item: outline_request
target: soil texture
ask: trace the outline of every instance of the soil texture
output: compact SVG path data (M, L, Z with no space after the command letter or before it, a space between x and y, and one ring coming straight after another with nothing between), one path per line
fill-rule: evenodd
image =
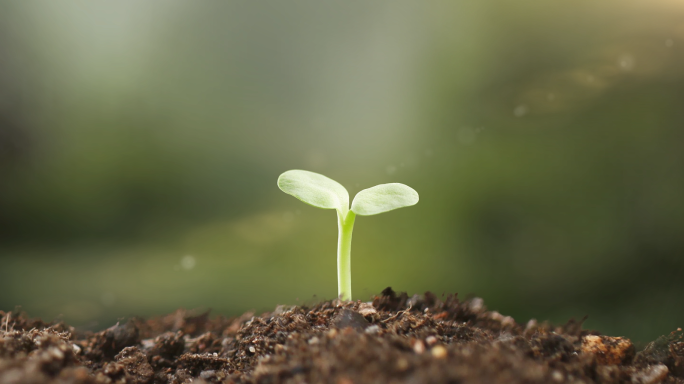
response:
M684 341L680 329L660 338L637 353L629 339L605 336L582 329L581 322L571 321L560 327L532 320L522 325L510 317L486 309L480 298L461 301L454 295L441 299L430 293L409 297L388 288L370 302L325 301L309 307L277 307L275 311L256 316L252 312L231 319L181 310L166 316L147 320L134 318L97 333L79 331L63 323L46 323L20 314L0 311L0 383L70 383L77 384L100 383L331 383L335 384L378 383L684 383Z

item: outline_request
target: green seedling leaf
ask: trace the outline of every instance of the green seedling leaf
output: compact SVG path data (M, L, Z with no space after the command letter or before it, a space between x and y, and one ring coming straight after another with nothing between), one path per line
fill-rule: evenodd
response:
M360 191L353 200L351 210L358 215L366 216L373 215L404 207L415 205L419 200L419 194L413 189L403 184L398 183L380 184L379 185Z
M312 206L327 209L336 209L338 218L338 244L337 253L338 285L338 297L344 301L351 300L351 275L350 258L352 234L356 215L373 215L408 206L414 205L419 201L418 193L410 187L399 183L383 184L359 192L354 199L351 211L349 207L349 196L347 190L337 182L325 176L312 172L300 170L292 170L282 173L278 179L278 185L281 190Z
M326 209L336 209L345 217L349 209L349 196L347 190L339 183L327 177L317 173L301 170L290 170L280 175L277 183L279 188L284 192L293 196L302 201L315 207Z

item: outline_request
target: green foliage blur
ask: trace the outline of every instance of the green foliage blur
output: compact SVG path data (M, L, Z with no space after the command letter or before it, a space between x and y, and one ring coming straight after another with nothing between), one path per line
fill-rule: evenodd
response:
M236 1L226 2L138 1L97 2L73 1L4 2L0 6L0 309L11 310L18 305L31 315L100 329L125 316L165 314L178 308L211 308L214 314L236 315L250 309L271 310L278 304L300 304L336 296L336 214L306 206L277 190L276 179L286 169L304 169L322 173L342 183L352 195L377 183L402 182L418 190L422 201L413 208L362 219L356 225L352 250L352 283L356 299L366 300L388 286L413 294L427 291L481 296L487 305L524 323L531 318L561 322L589 315L585 327L646 342L684 325L684 203L684 5L676 0L536 1Z

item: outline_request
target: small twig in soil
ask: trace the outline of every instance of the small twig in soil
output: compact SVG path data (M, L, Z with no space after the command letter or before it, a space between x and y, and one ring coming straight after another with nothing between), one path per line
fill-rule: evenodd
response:
M399 316L406 313L411 310L412 306L409 306L408 308L402 311L397 312L396 314L386 319L381 321L383 323L396 319Z

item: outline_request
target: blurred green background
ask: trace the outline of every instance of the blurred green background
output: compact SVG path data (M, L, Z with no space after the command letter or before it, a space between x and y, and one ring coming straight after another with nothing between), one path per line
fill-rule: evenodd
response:
M684 325L684 203L684 5L677 0L479 1L243 1L221 2L147 1L88 2L84 1L2 2L0 14L0 309L11 310L18 304L31 315L99 329L124 316L165 314L179 307L204 307L228 315L336 297L336 224L335 212L314 209L277 190L276 179L281 172L295 168L320 172L344 184L352 194L379 183L402 182L418 190L422 200L417 206L356 221L352 254L354 299L368 299L388 286L411 294L429 291L482 296L487 305L524 323L530 318L559 322L590 315L585 327L646 342Z

